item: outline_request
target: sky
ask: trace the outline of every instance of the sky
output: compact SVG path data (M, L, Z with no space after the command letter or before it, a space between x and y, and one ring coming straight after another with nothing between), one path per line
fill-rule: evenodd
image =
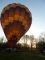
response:
M38 37L39 36L41 32L45 32L45 0L0 0L0 18L1 16L1 12L5 6L9 5L7 4L16 3L20 3L26 6L26 8L27 6L30 11L31 11L32 15L32 22L31 26L27 32L26 34L28 35L32 34L36 37ZM0 37L4 36L5 38L5 35L2 28L1 23L0 24Z

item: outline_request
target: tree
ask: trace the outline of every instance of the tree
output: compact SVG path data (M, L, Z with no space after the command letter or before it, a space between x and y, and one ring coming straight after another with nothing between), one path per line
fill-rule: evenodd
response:
M30 35L31 45L31 50L32 48L32 43L34 39L34 35Z
M28 35L24 35L24 42L26 45L29 38L29 36Z
M20 40L21 41L17 42L26 47L27 47L27 41L29 40L29 36L28 35L24 35Z
M41 41L45 42L45 33L43 32L42 32L39 37L39 41Z
M3 43L4 38L2 36L0 39L0 43Z
M39 42L37 43L37 47L40 52L43 52L45 49L45 33L43 32L42 32L39 37Z

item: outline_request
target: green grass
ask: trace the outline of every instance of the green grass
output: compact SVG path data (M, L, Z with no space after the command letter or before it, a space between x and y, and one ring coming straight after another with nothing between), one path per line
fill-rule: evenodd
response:
M42 54L41 56L41 54L36 52L37 51L32 51L28 49L27 50L25 49L21 49L23 50L19 49L18 51L6 52L8 51L3 52L0 52L0 60L45 60L45 56L44 58Z

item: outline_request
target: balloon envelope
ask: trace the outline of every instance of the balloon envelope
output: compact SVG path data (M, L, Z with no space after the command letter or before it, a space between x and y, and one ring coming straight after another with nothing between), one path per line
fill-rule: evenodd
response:
M10 47L15 47L16 44L19 39L27 32L31 25L32 19L31 13L28 8L21 4L12 3L14 4L10 4L3 9L1 15L1 24L3 28L4 32L6 36Z

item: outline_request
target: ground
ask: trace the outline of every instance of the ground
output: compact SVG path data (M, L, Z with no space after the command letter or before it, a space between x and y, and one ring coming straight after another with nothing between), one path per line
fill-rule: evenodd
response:
M41 54L36 52L37 51L33 51L29 49L19 49L15 51L4 51L0 52L0 60L45 60L45 56Z

